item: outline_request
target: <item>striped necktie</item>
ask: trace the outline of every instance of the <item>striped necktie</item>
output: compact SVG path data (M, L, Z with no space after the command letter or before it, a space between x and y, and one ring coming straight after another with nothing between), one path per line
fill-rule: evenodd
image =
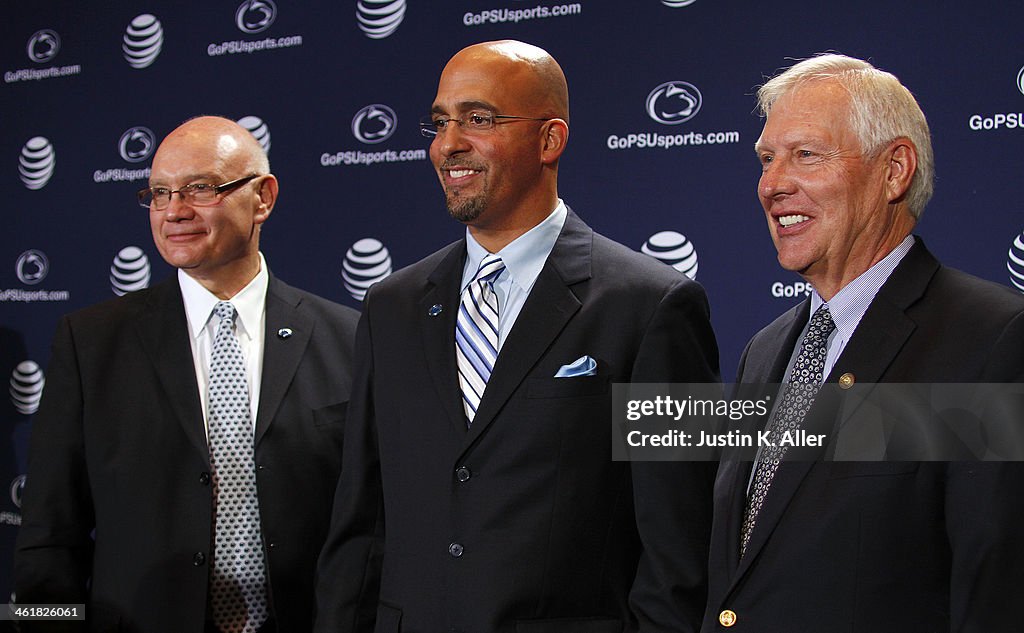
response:
M473 279L462 293L455 334L457 363L467 425L471 425L495 363L498 351L499 314L497 297L494 292L493 282L506 267L499 256L491 254L484 258Z

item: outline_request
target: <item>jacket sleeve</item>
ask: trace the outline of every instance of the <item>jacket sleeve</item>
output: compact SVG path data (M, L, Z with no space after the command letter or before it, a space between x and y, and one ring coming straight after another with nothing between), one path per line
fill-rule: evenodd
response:
M373 631L378 596L384 532L382 492L373 400L373 357L370 318L371 290L364 303L364 312L357 329L353 389L345 431L341 474L338 482L327 539L318 561L316 591L316 615L314 630L321 633L368 633Z
M17 537L14 558L14 581L16 601L21 604L58 603L85 604L92 562L93 544L91 533L95 526L93 503L85 461L83 434L84 399L74 335L70 321L66 316L58 326L53 342L41 404L33 420L29 451L28 470L23 501L23 521ZM32 630L26 624L22 623L22 631Z
M630 599L641 633L685 633L699 631L707 597L707 564L712 514L712 492L717 466L716 462L674 461L670 462L633 462L632 469L637 525L643 548ZM698 284L684 280L667 291L647 328L632 372L632 383L720 383L717 343L710 323L708 303L704 291Z

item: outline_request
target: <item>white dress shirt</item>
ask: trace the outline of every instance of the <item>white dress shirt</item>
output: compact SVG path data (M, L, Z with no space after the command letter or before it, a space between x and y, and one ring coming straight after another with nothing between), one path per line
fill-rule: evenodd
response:
M234 305L237 314L235 322L236 333L245 362L250 401L251 419L254 430L258 407L264 347L266 293L268 288L269 278L264 257L260 252L260 270L250 283L228 300ZM205 427L208 434L208 379L212 348L219 321L213 317L214 306L221 300L182 270L178 269L178 279L182 294L188 325L196 378L201 401Z

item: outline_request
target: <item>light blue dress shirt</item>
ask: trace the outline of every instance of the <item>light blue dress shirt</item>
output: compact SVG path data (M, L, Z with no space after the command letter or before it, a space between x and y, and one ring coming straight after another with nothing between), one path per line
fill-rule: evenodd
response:
M498 347L499 351L512 328L563 227L568 211L561 198L555 208L546 219L504 247L497 254L505 264L505 270L498 276L493 284L499 307L499 334ZM466 236L467 254L460 290L464 291L475 275L482 260L490 253L474 239L467 228Z
M914 236L908 235L902 242L882 259L841 289L827 304L836 328L829 338L823 376L828 376L877 293L899 263L914 245ZM815 289L811 294L810 316L825 302ZM810 321L808 317L808 322L799 340L802 340ZM798 350L794 350L791 365L795 360Z

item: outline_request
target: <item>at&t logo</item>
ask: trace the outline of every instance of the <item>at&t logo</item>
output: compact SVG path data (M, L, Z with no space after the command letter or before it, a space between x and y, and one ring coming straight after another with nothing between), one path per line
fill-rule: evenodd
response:
M388 37L396 31L403 20L406 9L406 0L357 0L357 18L359 27L368 38L375 39L382 39Z
M141 249L135 246L127 246L119 251L115 257L110 268L110 280L112 292L119 297L131 292L140 290L148 287L151 274L151 269L149 259Z
M1017 86L1020 92L1024 95L1024 67L1022 67L1018 73L1017 78Z
M698 269L698 259L695 247L684 235L674 231L661 231L651 236L643 245L639 251L668 264L691 279L695 279Z
M126 161L132 163L142 162L149 158L155 148L156 143L154 133L146 127L132 127L125 131L120 138L118 146L121 157Z
M702 105L702 96L699 90L691 83L680 81L672 81L661 84L648 95L646 102L646 110L649 116L656 122L667 125L677 125L688 121L697 115Z
M16 265L16 274L18 278L23 284L30 285L34 285L43 281L48 274L49 264L47 257L43 252L36 250L29 250L22 253L17 260Z
M13 403L18 412L24 415L33 415L38 409L45 381L44 374L36 362L27 359L18 364L13 371L9 383L9 392Z
M235 19L237 27L245 33L254 34L262 32L271 26L276 18L277 8L272 0L245 0L237 9Z
M372 238L365 238L358 241L347 251L344 259L342 275L344 287L357 301L362 301L369 287L390 275L392 271L392 260L388 250L379 240Z
M352 119L351 127L354 137L361 142L368 144L374 144L382 142L392 136L397 126L398 119L396 114L390 107L380 104L373 104L360 109Z
M142 69L148 67L156 60L162 49L163 39L163 32L162 25L156 17L150 14L142 14L135 17L128 26L124 35L122 48L125 59L133 69Z
M268 127L264 121L256 116L249 115L241 118L236 122L246 129L254 136L261 146L265 153L269 153L271 145L271 136Z
M32 138L23 146L19 160L19 171L22 182L29 190L37 190L43 188L53 175L55 167L55 151L49 140L44 137L38 136Z
M695 0L661 0L661 3L666 6L672 8L679 8L688 6L697 1Z
M1008 256L1007 267L1010 274L1010 281L1013 286L1024 294L1024 231L1021 234L1015 237L1008 252Z
M38 63L45 63L51 60L56 56L60 49L61 42L58 34L54 30L45 29L35 32L29 40L27 46L27 54L31 61Z

